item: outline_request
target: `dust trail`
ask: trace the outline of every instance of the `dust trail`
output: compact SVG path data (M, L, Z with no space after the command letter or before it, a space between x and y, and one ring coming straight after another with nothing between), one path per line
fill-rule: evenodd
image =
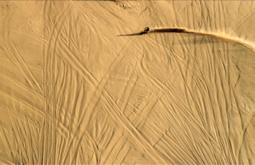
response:
M145 27L144 30L139 32L127 34L120 34L116 36L135 36L148 34L153 33L175 33L190 34L204 36L206 36L214 38L221 40L233 42L237 43L255 52L255 44L252 42L237 36L233 34L229 34L224 32L216 31L208 31L191 29L180 27L161 28L155 28Z

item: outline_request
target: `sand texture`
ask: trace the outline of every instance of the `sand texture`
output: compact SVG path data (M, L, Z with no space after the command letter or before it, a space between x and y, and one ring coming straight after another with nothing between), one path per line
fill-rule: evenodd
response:
M71 165L110 165L115 164L170 165L255 165L255 4L255 0L105 0L0 0L0 164Z

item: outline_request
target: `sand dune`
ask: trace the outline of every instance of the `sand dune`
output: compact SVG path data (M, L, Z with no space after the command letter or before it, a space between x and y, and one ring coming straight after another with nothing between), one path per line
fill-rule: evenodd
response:
M0 2L0 164L109 164L195 164L255 164L255 47L255 1L251 0L140 0L92 1L82 0L12 0Z

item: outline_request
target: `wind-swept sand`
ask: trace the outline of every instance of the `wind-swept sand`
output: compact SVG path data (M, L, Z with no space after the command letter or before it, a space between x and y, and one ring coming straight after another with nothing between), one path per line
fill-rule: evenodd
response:
M0 164L92 164L187 164L191 165L204 164L212 165L221 164L255 164L255 16L255 1L229 0L140 0L93 1L81 0L74 1L62 0L11 0L0 2Z

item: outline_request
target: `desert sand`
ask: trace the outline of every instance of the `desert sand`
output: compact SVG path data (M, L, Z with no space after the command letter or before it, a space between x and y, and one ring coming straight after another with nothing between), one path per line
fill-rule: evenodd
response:
M90 0L1 0L0 6L0 164L87 165L135 164L152 165L172 164L177 165L238 165L250 165L255 164L255 15L255 0L114 0L108 1Z

